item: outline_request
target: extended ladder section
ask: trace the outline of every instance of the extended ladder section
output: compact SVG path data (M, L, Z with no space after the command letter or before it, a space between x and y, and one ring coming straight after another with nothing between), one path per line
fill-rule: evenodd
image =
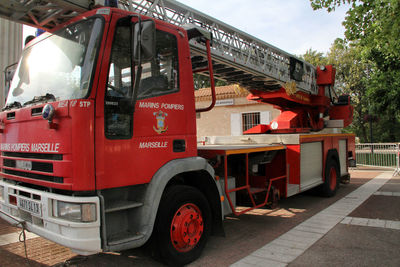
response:
M316 70L312 65L300 59L248 34L176 1L172 0L118 0L119 8L156 18L178 26L183 26L190 24L201 27L212 33L213 37L212 49L214 72L214 76L218 79L224 80L230 83L237 83L248 90L273 91L289 85L292 89L295 82L295 89L311 94L318 94L318 89L316 83ZM85 11L98 6L104 5L104 1L92 0L69 0L65 1L59 0L11 0L0 2L0 16L22 23L46 29L50 29ZM206 48L202 42L191 41L193 70L203 70L207 65ZM203 71L203 75L208 75L207 71Z
M95 1L89 0L12 0L5 1L0 1L0 16L10 20L14 21L35 27L50 30L57 26L82 13L85 12L94 7Z

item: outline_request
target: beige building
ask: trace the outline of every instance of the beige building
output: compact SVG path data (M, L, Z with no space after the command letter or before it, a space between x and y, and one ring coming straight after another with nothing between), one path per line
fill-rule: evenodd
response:
M253 127L259 124L269 124L271 120L280 114L279 110L273 108L272 105L247 100L248 91L236 85L220 86L216 88L216 97L217 101L215 106L211 111L199 113L197 115L197 134L198 138L209 136L235 136L242 135L244 131ZM211 92L210 88L205 88L195 91L196 108L209 106L211 99Z
M6 67L14 63L18 62L22 49L22 24L17 23L1 18L0 19L0 74L0 107L4 106L4 101L6 97L5 83L4 76L4 72Z

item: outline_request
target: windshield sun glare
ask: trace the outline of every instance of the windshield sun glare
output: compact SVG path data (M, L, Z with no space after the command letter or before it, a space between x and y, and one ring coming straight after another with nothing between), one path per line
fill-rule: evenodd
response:
M63 29L38 42L24 51L11 84L7 100L7 104L17 102L21 104L35 103L34 99L47 100L41 96L49 95L53 95L56 101L63 100L84 98L88 93L94 67L95 60L101 37L102 23L102 19L97 18L83 21L70 25Z

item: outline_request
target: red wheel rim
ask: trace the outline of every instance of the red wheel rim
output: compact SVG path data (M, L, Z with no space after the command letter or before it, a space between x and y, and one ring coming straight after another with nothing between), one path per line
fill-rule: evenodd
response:
M204 226L203 219L200 209L194 204L189 203L180 207L175 214L172 220L170 232L171 237L171 241L175 249L180 252L185 252L189 251L195 247L199 241L203 233Z
M329 180L330 188L333 192L334 191L336 187L337 181L337 177L336 170L333 166L330 170L330 176L329 174L330 182Z

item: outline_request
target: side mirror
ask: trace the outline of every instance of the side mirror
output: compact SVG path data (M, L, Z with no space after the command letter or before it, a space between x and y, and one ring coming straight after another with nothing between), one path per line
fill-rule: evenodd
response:
M153 20L146 20L135 24L133 29L134 33L134 57L135 61L139 61L139 54L141 58L140 62L141 61L150 61L154 58L155 54L156 32L155 28L155 24ZM140 48L140 53L138 52Z

